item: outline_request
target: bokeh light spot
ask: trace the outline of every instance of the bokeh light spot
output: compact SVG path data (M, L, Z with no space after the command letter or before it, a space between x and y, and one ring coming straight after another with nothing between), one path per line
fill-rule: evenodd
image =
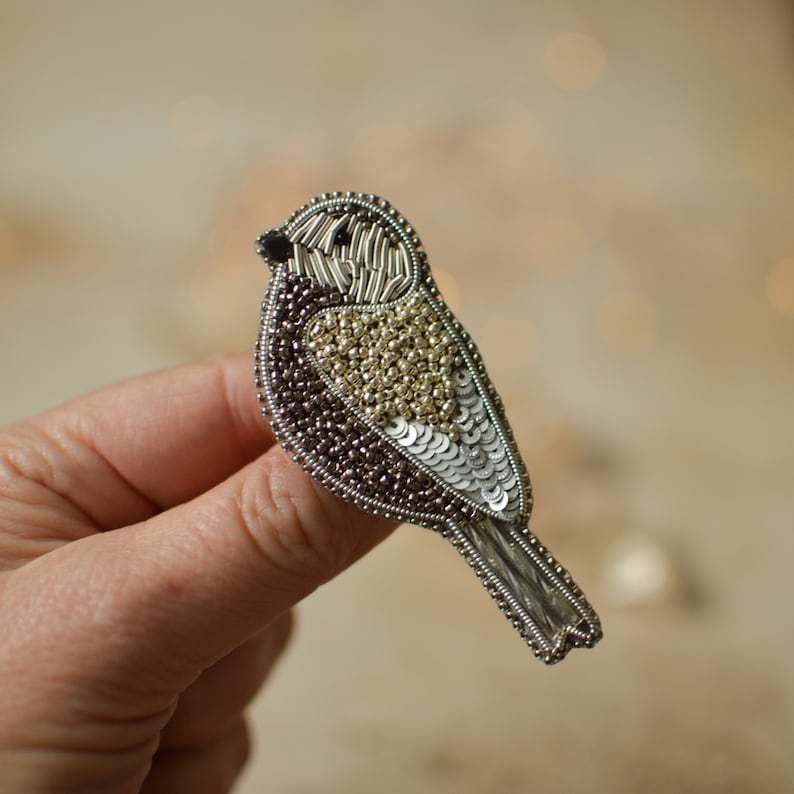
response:
M636 533L619 539L608 551L608 560L602 575L601 589L603 598L614 606L641 606L660 605L680 601L685 590L682 573L672 555L652 538Z
M790 319L794 319L794 255L783 258L777 261L768 272L766 282L767 297L773 308L781 315Z
M592 37L583 33L569 32L560 35L549 42L543 54L543 64L545 72L553 84L562 89L570 91L580 91L590 88L603 79L607 69L607 55L600 43Z

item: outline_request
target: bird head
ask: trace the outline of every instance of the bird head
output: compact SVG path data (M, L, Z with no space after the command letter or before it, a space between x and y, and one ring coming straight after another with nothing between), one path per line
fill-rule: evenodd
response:
M420 242L412 227L387 201L371 194L335 192L316 197L295 212L284 225L263 233L257 240L257 250L272 270L305 276L318 286L329 287L342 293L348 301L361 304L380 305L396 300L403 295L415 284L426 261Z

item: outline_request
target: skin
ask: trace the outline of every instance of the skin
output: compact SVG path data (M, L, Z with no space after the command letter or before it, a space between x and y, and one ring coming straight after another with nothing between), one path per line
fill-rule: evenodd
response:
M250 355L236 355L140 377L87 395L34 418L0 431L0 792L116 794L187 791L205 794L228 791L250 752L244 711L288 642L291 607L384 539L394 526L367 515L326 492L297 467L276 444L253 394Z

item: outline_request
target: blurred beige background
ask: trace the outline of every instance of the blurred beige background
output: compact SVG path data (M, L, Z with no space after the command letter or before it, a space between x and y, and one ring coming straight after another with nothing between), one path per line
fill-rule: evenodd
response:
M303 605L300 636L254 711L259 747L240 792L598 792L779 792L794 789L794 670L792 474L794 367L794 12L778 0L689 2L419 2L33 3L0 1L0 420L12 420L114 379L218 351L252 345L266 276L251 241L316 192L349 188L384 193L418 227L447 297L480 345L505 402L536 487L535 530L573 572L603 617L606 639L549 670L531 658L455 552L432 534L409 527Z

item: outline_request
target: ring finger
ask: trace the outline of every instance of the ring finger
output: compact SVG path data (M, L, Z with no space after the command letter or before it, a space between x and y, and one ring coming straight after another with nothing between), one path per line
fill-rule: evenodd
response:
M171 719L162 732L160 747L166 749L183 748L205 744L221 734L236 721L258 691L286 646L292 629L292 616L287 611L262 631L203 672L196 681L180 695L177 707Z

